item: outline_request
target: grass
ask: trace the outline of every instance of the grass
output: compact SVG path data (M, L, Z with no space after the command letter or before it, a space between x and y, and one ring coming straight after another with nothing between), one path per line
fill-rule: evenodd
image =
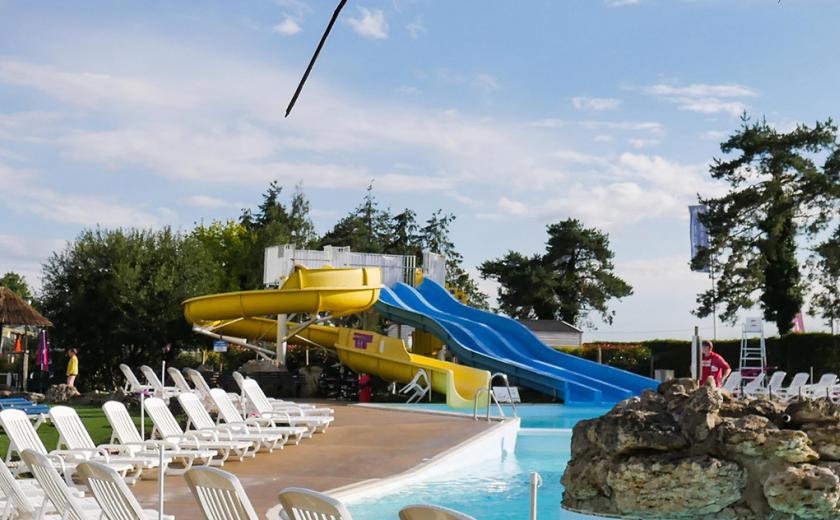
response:
M95 444L99 445L110 441L112 430L100 406L87 405L81 406L73 406L90 434ZM55 427L51 423L47 422L40 426L37 432L39 436L48 450L56 449L59 436ZM5 457L10 442L4 432L0 437L0 456ZM137 427L139 428L140 421L139 412L135 413L132 412L132 416ZM151 422L147 417L146 422L146 430L147 434L152 430Z

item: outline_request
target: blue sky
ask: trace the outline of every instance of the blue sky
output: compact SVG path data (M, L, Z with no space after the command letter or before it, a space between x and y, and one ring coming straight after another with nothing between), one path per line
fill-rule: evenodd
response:
M543 249L545 224L573 216L609 232L616 254L616 270L635 286L635 295L616 305L616 323L587 334L587 340L687 336L695 324L711 336L711 322L690 316L695 294L710 284L705 275L689 272L687 207L698 193L716 195L726 189L708 177L707 164L719 152L718 143L737 126L743 109L783 129L837 114L839 2L828 0L603 0L503 2L400 0L349 0L290 119L282 118L286 104L335 5L334 1L287 0L236 2L0 2L0 272L19 270L37 287L41 261L86 226L173 226L188 229L195 221L235 217L243 206L254 205L272 178L290 187L302 181L320 232L356 205L372 179L379 201L395 210L409 206L425 217L438 207L458 215L453 234L469 268L512 249L530 253ZM719 327L719 336L735 336L734 329ZM809 330L823 325L807 319Z

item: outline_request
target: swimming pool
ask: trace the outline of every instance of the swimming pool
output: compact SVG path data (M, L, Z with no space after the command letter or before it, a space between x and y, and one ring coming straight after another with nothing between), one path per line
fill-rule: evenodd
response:
M579 420L604 414L607 408L568 407L560 405L524 405L517 408L523 424L518 436L514 454L479 463L464 461L463 468L435 476L396 492L376 497L348 501L348 507L356 520L370 520L396 517L399 510L406 505L414 503L427 503L445 506L467 513L481 520L498 520L514 518L527 518L530 505L530 477L533 471L539 472L543 479L538 498L538 516L542 519L582 520L596 517L568 512L560 508L563 490L560 479L570 457L571 427ZM451 411L443 405L411 405L416 408Z
M579 420L594 418L602 415L608 411L611 407L577 406L569 406L558 404L521 404L516 406L516 411L521 420L521 428L571 429ZM423 404L399 404L387 405L402 408L451 412L472 415L472 410L456 409L450 408L444 403L425 403ZM509 405L503 405L503 410L506 417L513 417L513 408ZM498 409L494 405L491 409L491 416L498 417ZM483 417L487 409L479 411L479 415Z

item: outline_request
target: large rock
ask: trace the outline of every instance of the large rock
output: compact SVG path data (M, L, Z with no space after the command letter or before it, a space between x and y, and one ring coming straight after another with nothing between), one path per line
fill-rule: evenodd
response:
M74 387L71 387L65 384L60 384L56 385L53 385L48 388L46 395L46 401L52 403L64 403L68 401L72 398L80 395L79 391Z
M628 410L609 414L597 421L584 424L586 438L590 443L606 453L621 455L643 450L666 451L671 451L683 448L689 444L681 432L676 422L670 414L635 410Z
M572 457L562 478L565 488L563 507L596 514L655 520L819 520L840 517L840 407L824 399L798 401L786 407L766 399L736 399L708 385L700 386L689 380L675 380L660 386L657 392L645 392L641 396L624 400L602 417L579 422L573 430Z
M721 421L719 412L723 403L723 399L720 393L714 388L708 385L704 385L693 392L685 402L678 416L679 425L686 437L695 442L705 441L711 432Z
M770 475L764 484L763 489L769 505L773 510L792 515L798 519L830 520L840 518L840 508L837 504L840 500L840 478L830 469L809 464L787 467L782 471Z
M788 406L785 412L790 418L791 425L798 426L811 423L832 423L840 421L840 406L836 405L827 399L812 399L796 400Z
M840 461L840 424L836 423L831 424L819 423L810 423L803 426L803 430L809 438L812 443L814 449L819 455L822 460L833 461Z
M698 516L718 513L739 500L746 482L745 473L737 464L708 457L695 457L673 461L660 456L633 457L617 465L608 475L607 482L614 494L616 507L619 514L634 517L650 518L657 517L673 519L682 518L694 518Z

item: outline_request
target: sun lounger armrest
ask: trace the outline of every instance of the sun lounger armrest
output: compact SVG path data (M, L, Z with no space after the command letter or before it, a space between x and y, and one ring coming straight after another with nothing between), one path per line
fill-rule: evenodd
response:
M67 469L65 460L61 456L51 453L46 456L58 465L60 469L59 471L62 475L66 474Z
M285 419L286 422L291 422L291 418L289 414L283 411L274 411L270 412L261 413L260 418L271 418L272 420L278 417L281 419Z
M198 436L204 440L208 440L216 442L220 440L219 435L220 432L215 429L205 428L207 429L202 429L192 430L189 432Z
M182 435L171 435L164 438L163 441L168 442L172 442L173 438L176 442L179 441L186 441L195 443L197 449L201 449L201 441L196 435L189 433Z
M217 430L221 433L228 436L230 438L227 440L233 440L233 435L242 433L248 433L246 426L240 425L241 428L233 426L225 424L221 424L217 426ZM243 432L242 428L245 428L244 432Z
M73 461L82 461L90 459L92 455L96 454L97 450L95 449L61 449L49 452L49 455L51 455L64 458L65 460L70 459Z

